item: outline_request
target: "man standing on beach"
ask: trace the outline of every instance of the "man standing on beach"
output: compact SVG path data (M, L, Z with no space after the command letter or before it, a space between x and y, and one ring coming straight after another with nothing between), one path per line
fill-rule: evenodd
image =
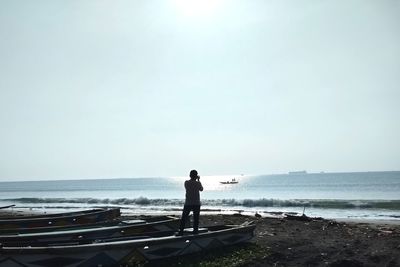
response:
M200 201L200 191L203 191L203 187L200 181L200 177L196 170L190 170L190 180L186 180L184 184L186 191L185 203L183 209L179 232L178 235L183 235L183 231L185 227L185 223L189 215L192 210L194 219L193 224L193 234L197 234L198 232L199 218L201 202Z

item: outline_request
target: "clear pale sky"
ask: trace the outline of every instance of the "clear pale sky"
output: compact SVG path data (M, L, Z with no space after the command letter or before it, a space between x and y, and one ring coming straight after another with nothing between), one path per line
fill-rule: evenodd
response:
M353 171L400 170L400 0L320 1L306 0L280 1L252 0L108 1L40 0L36 1L0 0L0 181L126 177L185 176L195 167L201 175L285 173L292 170L325 171Z

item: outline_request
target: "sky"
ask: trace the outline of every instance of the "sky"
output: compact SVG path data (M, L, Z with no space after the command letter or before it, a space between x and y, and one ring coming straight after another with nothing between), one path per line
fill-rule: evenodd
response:
M186 176L191 169L197 169L200 175L251 174L270 174L301 170L312 172L373 171L400 170L400 2L395 0L352 0L348 1L312 0L168 0L117 0L113 1L93 0L43 0L31 1L0 0L0 181L132 177L153 177Z

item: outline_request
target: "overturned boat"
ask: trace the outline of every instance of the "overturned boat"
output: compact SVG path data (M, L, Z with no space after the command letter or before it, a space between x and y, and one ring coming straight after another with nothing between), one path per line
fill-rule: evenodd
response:
M163 232L158 232L156 236L151 234L124 238L110 238L94 241L82 242L79 244L67 244L50 246L30 246L18 247L4 246L0 247L0 266L117 266L124 264L184 255L225 246L232 245L250 240L254 235L255 224L248 222L241 225L228 225L212 226L205 228L200 228L198 234L185 234L182 236L176 236L170 231Z

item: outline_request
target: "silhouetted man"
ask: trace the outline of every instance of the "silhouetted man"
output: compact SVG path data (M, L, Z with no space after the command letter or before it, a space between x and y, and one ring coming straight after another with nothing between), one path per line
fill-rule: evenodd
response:
M193 234L197 234L198 232L199 218L201 202L200 201L200 191L203 191L203 187L200 181L200 177L196 170L190 170L190 180L186 180L184 184L186 191L185 203L183 209L179 232L178 235L182 235L185 227L185 223L189 215L192 210L194 219L193 224Z

